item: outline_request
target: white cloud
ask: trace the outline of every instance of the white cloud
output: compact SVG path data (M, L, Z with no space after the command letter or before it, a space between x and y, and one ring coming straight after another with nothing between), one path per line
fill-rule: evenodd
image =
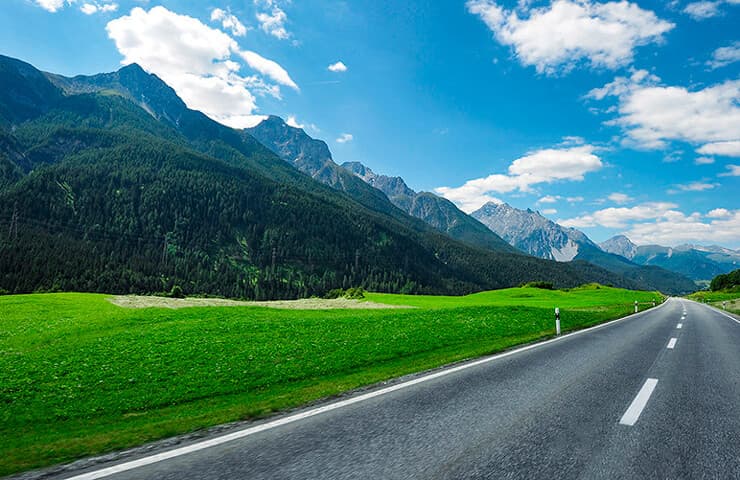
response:
M539 73L553 74L571 69L580 63L588 63L591 67L613 69L631 63L636 47L662 41L662 35L675 27L672 23L660 19L651 11L642 9L636 4L625 1L600 3L587 0L556 0L546 7L532 8L526 3L517 10L506 10L492 0L469 0L466 5L469 12L479 16L502 44L512 47L517 58L524 66L534 66Z
M708 155L716 155L734 157L740 157L740 141L735 141L715 142L704 145L697 149L697 153Z
M122 64L137 63L148 72L154 73L171 86L189 107L203 112L215 120L235 128L253 126L265 117L256 114L257 107L255 95L269 95L280 98L280 85L288 86L297 90L297 85L280 65L253 52L241 50L232 37L220 30L212 28L191 17L174 13L159 5L147 11L139 7L132 9L130 14L111 21L106 26L108 34L123 57ZM249 67L257 72L245 75L240 73L243 66L238 59L243 59Z
M496 198L491 196L491 192L506 193L518 190L522 192L530 192L532 186L541 183L551 183L562 180L577 181L583 180L585 174L598 170L603 166L600 158L594 154L596 147L589 145L582 145L577 147L537 150L515 160L509 165L507 174L492 174L487 177L470 180L459 187L439 187L434 190L441 195L457 204L463 211L470 212L478 208L488 201L502 202Z
M566 198L567 202L572 203L578 203L584 201L584 197L580 196L575 196L573 197L568 197Z
M607 198L613 202L620 204L631 202L633 198L626 194L617 192L613 192L615 193L610 194Z
M341 61L339 61L333 64L332 64L327 67L329 71L336 72L346 72L348 69L346 65Z
M252 51L240 51L239 54L247 63L253 69L271 78L278 83L292 88L298 90L298 86L296 84L290 77L287 71L277 63L271 60L267 59Z
M304 128L304 125L299 123L294 115L289 115L286 120L285 123L289 126L302 129Z
M731 177L740 176L740 165L737 165L731 164L726 166L726 167L728 171L724 173L719 174L719 176L724 177Z
M695 159L695 164L698 165L705 165L712 164L716 161L713 158L709 157L699 157Z
M336 140L337 143L345 143L349 142L353 140L353 135L348 133L342 133Z
M678 191L689 192L694 192L703 191L713 189L719 185L714 183L698 182L692 182L687 184L681 184L675 185ZM677 193L676 190L669 190L668 193Z
M590 214L568 219L557 221L563 226L579 228L602 226L610 228L622 228L632 221L653 219L662 217L678 206L674 203L662 202L649 202L633 207L612 207L596 211Z
M665 148L670 140L705 145L697 150L700 154L711 155L721 149L729 151L740 151L740 80L730 80L698 90L690 90L684 87L656 85L657 77L644 75L639 79L634 73L631 78L619 77L612 82L587 94L587 98L601 100L610 95L618 98L616 110L620 116L606 123L622 127L631 143L643 148Z
M558 196L547 195L542 197L535 203L542 204L555 203L562 197Z
M42 8L50 12L54 13L63 8L67 4L72 2L68 0L35 0L35 3Z
M87 15L91 15L95 13L107 13L114 12L118 10L118 3L105 3L101 4L96 2L94 3L86 3L81 6L80 10Z
M671 212L663 217L651 222L639 223L634 225L624 233L634 242L638 244L657 244L674 246L685 243L703 243L722 244L734 247L740 246L740 210L728 212L720 218L714 218L707 223L698 212L687 215L681 212Z
M241 21L234 15L229 12L219 8L214 8L211 14L211 21L221 22L222 27L231 31L234 36L245 36L247 32L247 29Z
M695 20L702 20L716 16L720 14L720 9L721 1L700 1L687 4L683 11Z
M552 215L557 213L557 210L553 208L549 208L551 209L543 209L541 213L545 215Z
M713 69L718 68L740 61L740 42L737 41L728 46L718 48L713 52L711 60L706 63Z
M740 242L740 210L713 209L704 216L697 212L688 215L676 209L676 204L664 202L643 203L631 208L607 208L579 217L558 221L561 225L579 228L584 228L598 226L621 229L623 234L637 244L657 244L674 246L683 243L701 243L706 242L736 245ZM707 222L704 218L713 219Z
M718 208L712 210L706 214L706 217L713 218L726 218L731 216L732 212L724 208Z
M287 19L287 15L280 5L279 0L254 0L255 5L260 6L266 10L257 13L256 18L260 24L260 28L265 32L279 39L284 40L290 38L290 34L287 30L285 26Z

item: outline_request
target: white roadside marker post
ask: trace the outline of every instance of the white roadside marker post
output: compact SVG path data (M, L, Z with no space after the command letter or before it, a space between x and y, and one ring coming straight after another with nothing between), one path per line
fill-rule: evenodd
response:
M638 301L635 301L634 304L634 313L638 313Z
M561 333L560 318L560 310L557 306L555 309L555 316L556 334L558 337Z
M723 301L723 310L726 310L726 306L727 302L725 301Z

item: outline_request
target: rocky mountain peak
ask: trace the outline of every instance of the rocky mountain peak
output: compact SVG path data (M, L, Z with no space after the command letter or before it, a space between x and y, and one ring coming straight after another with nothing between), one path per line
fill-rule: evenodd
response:
M599 247L606 252L622 256L629 259L633 259L637 252L637 246L630 239L623 235L617 235L599 244Z

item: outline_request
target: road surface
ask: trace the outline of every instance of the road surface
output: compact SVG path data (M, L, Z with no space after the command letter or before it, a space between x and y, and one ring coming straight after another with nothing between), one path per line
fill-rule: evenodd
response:
M644 478L657 479L740 478L740 322L709 307L681 299L672 299L656 309L604 326L458 369L385 392L376 391L318 412L310 409L272 423L267 422L226 442L218 438L210 444L196 443L182 447L172 459L143 455L114 466L100 465L91 470L68 473L58 478L91 479L371 479Z

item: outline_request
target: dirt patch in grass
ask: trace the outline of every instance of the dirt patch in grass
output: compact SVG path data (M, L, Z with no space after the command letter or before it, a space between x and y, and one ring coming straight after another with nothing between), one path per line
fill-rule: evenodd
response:
M307 310L352 309L378 309L415 308L401 305L391 305L374 302L343 298L331 299L314 298L294 300L266 301L242 301L214 298L188 298L182 299L153 296L129 295L121 295L107 298L111 303L124 308L165 308L176 309L190 307L226 307L241 306L264 307L280 309Z

